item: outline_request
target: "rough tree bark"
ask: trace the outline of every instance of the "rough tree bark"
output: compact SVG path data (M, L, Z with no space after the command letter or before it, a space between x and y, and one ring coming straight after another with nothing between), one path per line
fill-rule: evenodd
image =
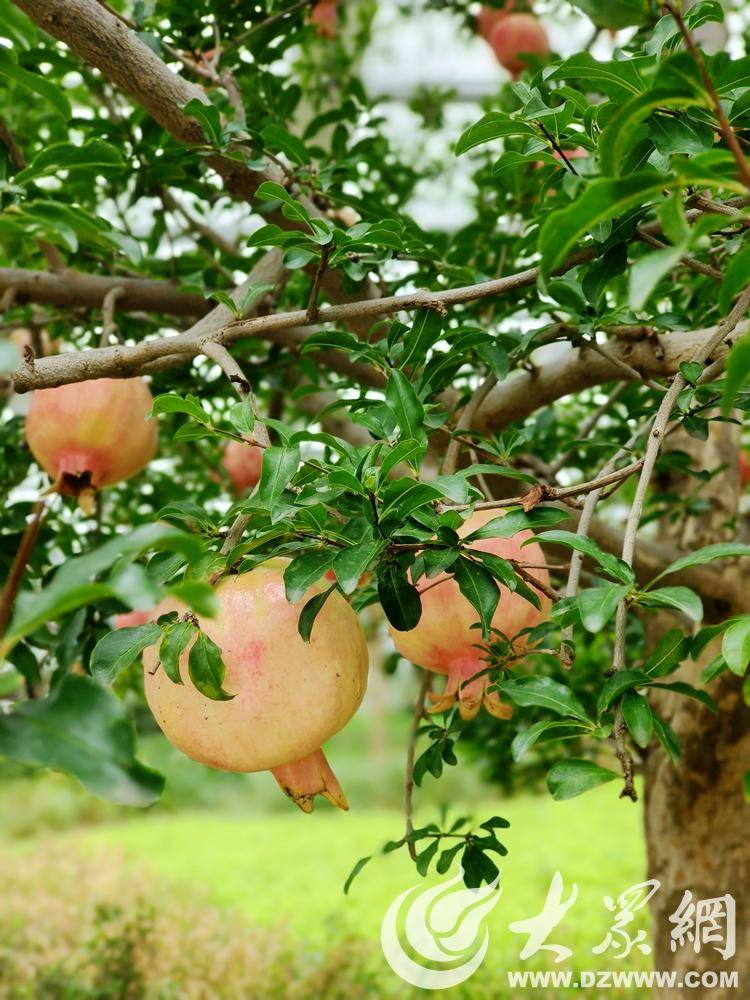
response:
M681 742L683 758L678 767L671 764L662 749L651 748L645 760L645 818L649 877L661 880L661 890L651 899L654 924L654 968L676 970L679 978L689 970L738 970L741 990L691 989L689 995L715 998L742 995L743 984L750 983L750 839L747 834L750 809L743 799L742 776L750 767L750 707L743 701L741 679L726 672L709 688L720 709L716 716L699 702L665 693L651 702L673 728ZM712 470L725 463L727 467L700 494L710 501L710 509L698 516L662 524L660 534L686 550L738 537L735 522L740 491L738 468L739 432L737 426L715 423L705 444L683 435L673 445L692 454L696 467ZM685 889L693 890L694 900L717 898L731 892L736 902L736 953L726 961L709 945L703 945L699 954L689 942L673 952L670 917L680 905ZM699 663L683 666L678 678L697 684L701 670L719 651L711 644ZM696 490L696 480L671 475L656 485L686 496ZM650 621L648 628L654 639L670 624L666 619ZM680 994L671 989L655 996L673 997Z

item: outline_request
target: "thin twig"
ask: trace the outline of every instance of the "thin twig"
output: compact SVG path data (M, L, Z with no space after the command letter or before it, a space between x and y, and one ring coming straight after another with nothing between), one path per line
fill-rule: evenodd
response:
M606 400L581 424L578 435L578 440L586 440L599 423L602 418L611 412L614 405L627 391L630 387L628 382L623 382L618 384ZM571 447L557 458L549 467L548 476L553 480L578 449Z
M224 46L224 52L228 52L235 48L240 46L250 39L257 33L271 26L279 21L292 15L305 7L311 6L316 0L300 0L287 8L275 14L268 17L254 25L239 35L234 39L227 42Z
M455 427L456 432L470 429L477 411L497 383L496 376L489 374L475 390L465 407ZM442 468L442 474L450 476L455 472L462 442L461 437L453 437L446 450Z
M317 322L319 315L318 302L318 298L323 277L327 269L329 257L333 248L331 243L324 245L321 249L320 258L315 273L308 301L306 312L306 322L313 323Z
M0 641L4 638L9 624L17 596L23 579L24 573L38 536L47 506L48 498L36 502L32 511L32 517L27 523L9 573L0 593Z
M108 291L104 298L102 308L102 331L100 341L100 347L106 347L109 343L111 335L116 333L117 329L115 318L116 301L126 293L122 286L115 286Z
M742 180L746 187L750 190L750 165L746 159L737 136L725 112L719 95L708 71L702 53L696 45L691 33L684 21L680 12L671 0L667 0L662 5L671 15L675 21L686 45L698 68L705 88L710 98L722 135L736 161Z
M683 256L680 262L695 272L711 278L720 282L723 281L724 275L720 270L704 263L690 256ZM639 226L635 232L642 241L658 249L672 249L669 245L652 235L642 231Z

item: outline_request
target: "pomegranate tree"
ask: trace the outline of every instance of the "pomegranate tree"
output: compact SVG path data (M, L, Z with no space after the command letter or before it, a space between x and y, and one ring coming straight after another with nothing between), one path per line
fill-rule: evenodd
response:
M413 663L428 670L448 675L443 695L432 696L434 712L447 710L457 699L461 716L465 719L474 718L482 705L494 716L509 719L512 709L501 701L497 692L487 690L489 683L488 674L476 675L486 669L486 651L481 645L481 632L473 627L478 621L477 612L460 590L454 578L444 574L434 579L422 579L417 586L421 593L422 615L416 627L404 633L388 627L398 652ZM541 611L525 599L501 586L500 599L491 624L513 642L514 654L521 655L525 648L525 637L519 633L544 621L549 609L549 600L539 591ZM508 538L486 538L471 543L471 548L492 553L500 557L532 564L531 574L541 583L548 584L549 580L541 547L535 543L521 547L533 534L526 529ZM459 533L464 538L503 513L495 509L474 513L462 526Z
M155 453L157 442L157 422L146 418L153 402L150 390L142 378L126 379L99 379L35 391L26 421L26 439L36 460L51 476L59 492L79 496L129 478L146 466Z
M189 677L187 648L180 658L181 685L173 682L158 665L158 654L154 646L144 654L145 693L153 715L169 741L189 757L212 768L243 772L271 771L285 793L306 812L312 811L314 795L321 794L339 808L348 809L347 801L320 747L348 723L363 699L367 681L368 655L364 634L355 612L338 591L331 594L316 619L309 644L298 635L299 614L306 600L327 588L321 583L314 585L298 604L286 599L283 574L289 560L277 557L242 575L225 578L215 589L220 611L215 619L199 619L200 628L220 647L226 670L223 688L232 698L223 701L207 699ZM169 599L155 610L154 616L183 608Z
M540 59L546 58L550 53L550 44L545 28L535 16L529 13L512 13L497 20L490 33L488 40L500 64L516 79L529 64L529 57Z
M240 493L248 492L254 488L260 480L263 452L259 447L245 442L232 440L226 446L221 464L228 474L235 490Z

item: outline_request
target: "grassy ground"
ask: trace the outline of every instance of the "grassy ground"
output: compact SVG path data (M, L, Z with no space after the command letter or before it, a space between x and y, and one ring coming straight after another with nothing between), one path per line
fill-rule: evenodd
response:
M401 721L397 721L389 752L373 768L374 754L342 744L332 747L331 759L353 806L346 815L321 802L311 816L304 816L282 797L269 775L220 775L188 762L158 739L144 741L144 757L168 775L165 801L145 814L102 805L62 776L7 776L0 789L0 996L73 1000L94 995L98 1000L241 997L245 1000L318 996L327 1000L412 996L383 960L379 945L380 922L390 902L421 879L402 853L372 858L345 897L342 886L355 861L401 835L403 823L395 798L401 785ZM523 964L517 957L526 939L509 931L508 924L537 914L543 906L553 873L562 872L566 899L575 882L579 898L548 939L571 949L574 956L559 969L647 969L650 960L638 952L624 962L590 951L604 938L613 918L602 900L644 879L645 862L640 808L620 800L609 785L568 803L554 803L545 792L504 797L479 783L471 769L453 770L444 783L427 782L417 795L419 821L435 820L440 803L461 798L460 812L482 820L498 813L512 822L503 838L509 851L502 870L503 896L489 918L490 948L483 967L469 983L447 995L474 1000L518 997L506 987L505 969L553 968L549 952ZM637 926L647 926L647 915L641 911ZM608 996L642 996L614 990Z
M345 815L321 809L308 818L297 814L232 818L186 815L94 828L74 838L87 851L106 852L122 848L137 868L144 862L160 882L179 894L192 886L221 908L234 907L261 928L284 924L291 935L308 945L323 946L333 938L351 934L377 943L380 923L387 906L397 895L419 881L407 858L397 854L375 858L363 871L346 898L341 887L355 859L373 851L400 832L402 819L396 812L376 811ZM555 803L543 796L523 796L506 803L490 802L476 813L483 818L498 811L512 821L506 839L509 850L502 872L503 897L491 916L491 964L497 969L521 967L517 956L525 939L508 931L508 923L534 915L542 908L553 872L561 870L567 894L576 882L579 898L551 939L572 949L575 968L612 967L611 962L590 953L604 937L612 919L603 902L604 895L615 895L643 878L644 864L639 810L618 802L605 787L576 803ZM647 961L639 956L628 959L628 968L645 967ZM614 810L618 810L617 825L612 824Z

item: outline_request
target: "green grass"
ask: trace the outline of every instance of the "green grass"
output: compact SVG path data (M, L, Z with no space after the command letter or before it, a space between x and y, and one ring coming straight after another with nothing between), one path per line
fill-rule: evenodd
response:
M107 852L122 848L137 867L146 866L172 893L197 892L218 906L235 908L261 926L285 925L293 936L320 943L346 930L377 943L380 922L387 906L401 892L420 881L408 859L399 853L373 859L356 880L348 897L342 894L343 883L354 862L401 833L402 819L397 812L378 810L346 814L320 809L308 817L298 813L252 817L185 814L101 826L67 835L86 851ZM553 872L562 871L567 895L573 883L578 883L579 898L551 939L573 949L576 968L611 967L605 956L591 956L591 948L602 940L612 920L602 897L615 895L643 878L645 865L640 809L617 800L606 787L573 802L555 803L547 796L522 795L506 802L487 802L484 810L474 810L480 820L498 812L512 822L504 838L509 851L502 872L503 897L490 918L492 963L498 968L516 967L523 938L508 931L509 922L534 915L542 908ZM646 958L628 959L628 969L645 964Z

